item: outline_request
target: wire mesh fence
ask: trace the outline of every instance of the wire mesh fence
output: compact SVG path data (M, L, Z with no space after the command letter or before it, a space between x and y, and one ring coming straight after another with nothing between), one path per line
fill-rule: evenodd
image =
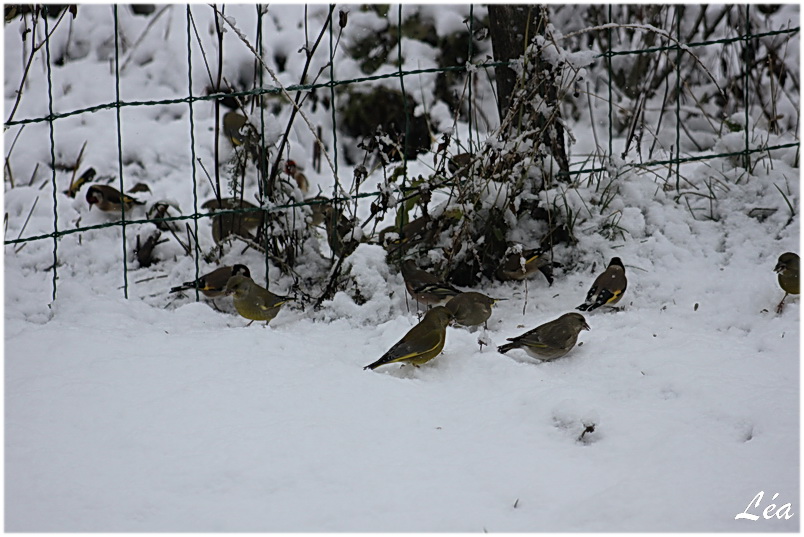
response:
M37 141L48 154L41 164L50 168L48 186L53 202L53 224L50 233L26 234L4 239L7 247L52 240L52 297L56 298L61 238L107 228L121 229L123 294L128 297L129 250L127 232L150 223L171 234L194 260L197 279L205 255L198 241L200 224L220 227L217 249L230 234L263 252L265 261L293 269L293 258L308 235L295 221L322 211L334 264L350 255L343 238L359 226L372 241L378 235L367 232L387 213L395 214L397 232L413 220L407 213L415 205L426 211L430 190L458 191L476 178L443 171L461 147L468 154L482 154L490 138L500 138L503 131L484 119L477 96L480 80L493 89L496 67L511 66L518 73L527 73L527 60L494 61L482 32L489 20L468 5L462 63L404 70L412 53L402 48L413 41L405 5L374 9L391 22L383 33L372 36L376 50L383 42L386 68L361 76L339 78L338 50L350 24L348 10L331 4L323 11L316 40L307 38L300 52L306 61L300 83L288 85L267 60L267 48L276 49L263 25L270 12L266 6L254 6L255 35L248 36L221 6L165 6L149 17L153 22L172 9L171 30L183 34L184 47L171 53L184 59L186 92L155 99L125 99L123 72L129 69L140 42L131 43L118 26L125 6L108 6L114 24L109 40L113 99L77 109L58 102L54 70L70 69L63 52L69 21L82 13L46 5L21 13L6 13L6 21L20 19L28 30L26 66L6 118L6 189L14 188L13 155L16 139L27 126L47 125L48 139ZM551 55L560 91L554 106L566 109L562 124L586 118L594 131L595 151L571 157L567 171L548 166L552 180L596 184L601 191L632 169L654 174L663 188L675 191L679 202L713 195L711 182L700 192L683 170L689 164L736 158L745 174L773 152L798 148L798 76L788 65L797 63L798 23L758 30L758 20L770 21L762 6L675 6L562 7L548 13L552 25L532 29L540 39L534 51L543 58ZM145 217L132 218L132 205L118 202L119 218L95 224L64 225L59 218L59 205L69 202L59 181L58 139L73 132L59 130L61 123L100 113L113 113L117 179L114 184L121 194L129 190L132 161L126 148L125 121L133 114L161 113L179 107L186 109L187 182L192 190L192 209L183 215L168 207L149 207ZM395 138L384 131L358 141L364 159L344 154L343 125L351 120L346 111L352 87L359 93L376 83L396 89L404 118ZM462 92L449 112L454 119L451 128L439 130L440 144L428 140L416 148L413 133L423 99L411 94L412 81L449 75L462 77ZM302 123L313 146L313 157L331 178L329 197L299 195L286 164L291 131ZM243 89L221 79L214 66L223 64L223 35L227 32L244 46L255 74L252 89ZM206 103L215 107L214 162L205 164L196 151L199 133L194 114L197 106ZM33 61L42 62L47 91L41 106L27 108L23 118L19 106ZM214 34L220 40L217 51L204 50L196 19L201 11L213 11ZM331 119L327 134L310 120L310 108L326 101ZM265 125L273 106L290 111L285 127L275 132ZM432 159L431 177L409 177L408 161ZM373 207L361 224L339 233L341 222L355 220L360 199ZM198 189L205 180L211 185L217 203L202 203ZM236 155L229 162L220 157L219 139L229 140ZM258 190L257 206L243 200L247 179ZM239 233L252 214L261 217L252 236ZM583 50L591 61L580 67L566 52ZM370 173L381 177L377 189L360 190ZM211 84L201 92L195 74L207 71ZM487 175L491 169L488 159L471 170ZM227 116L242 121L233 131L226 124ZM387 103L366 101L382 113ZM74 183L80 158L70 173ZM710 124L707 135L696 123ZM757 135L757 124L770 136ZM630 22L638 8L640 22ZM29 114L31 109L42 109L43 115ZM146 41L149 25L139 37ZM223 225L235 227L227 236ZM53 58L56 44L62 57Z

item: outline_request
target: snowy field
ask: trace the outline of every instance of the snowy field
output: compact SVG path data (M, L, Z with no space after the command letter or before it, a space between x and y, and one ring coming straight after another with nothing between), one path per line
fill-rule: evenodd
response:
M789 296L781 316L774 309L783 296L772 268L782 251L800 252L800 185L796 148L775 152L716 202L714 220L696 215L648 175L626 174L614 207L621 210L625 240L606 240L590 227L580 227L577 262L558 271L551 287L539 275L525 283L487 282L477 289L499 298L487 330L493 345L479 349L477 332L449 327L444 354L420 368L394 365L363 371L418 321L397 269L387 266L382 246L362 243L347 262L366 302L359 306L344 292L317 311L287 306L268 327L213 308L209 301L168 294L168 289L194 277L194 264L174 241L161 245L158 265L139 269L131 254L140 225L127 227L129 299L123 297L123 251L120 227L97 229L60 238L57 297L52 301L53 240L5 246L5 531L70 532L289 532L798 531L800 522L800 299ZM185 210L192 208L187 104L123 110L126 182L148 181L153 197L175 200ZM592 281L614 255L623 259L630 282L619 311L598 310L585 315L591 328L566 358L542 364L518 350L499 355L496 346L581 304ZM27 125L12 154L16 188L5 185L6 239L16 238L36 202L22 237L52 232L54 214L47 125ZM72 48L87 48L87 56L54 69L57 110L67 111L115 99L109 63L98 58L109 48L110 8L81 6L73 25ZM184 8L166 13L133 55L121 97L127 100L186 96L187 82ZM116 112L108 110L56 121L57 158L70 161L87 141L84 161L102 176L117 176ZM65 195L69 173L57 173L59 229L96 224L115 219ZM294 55L301 37L302 6L271 6L274 44ZM22 73L18 19L5 30L5 98L6 118ZM47 89L42 62L35 65L17 118L47 114ZM194 106L199 159L211 163L213 110L207 102ZM257 282L265 284L265 261L257 251L234 247L221 262L246 262ZM121 26L133 41L149 23L121 8ZM734 519L763 490L758 521ZM761 517L769 504L791 504L792 519ZM466 6L444 8L443 24L460 24ZM270 266L271 288L283 293L291 281ZM246 35L254 35L253 20L229 6ZM231 65L248 64L248 52L231 45ZM331 178L307 169L312 184L331 189ZM756 207L778 209L763 222L747 214ZM580 127L575 132L581 152L594 143ZM716 161L687 168L693 177L723 163ZM213 18L198 6L199 27L205 31ZM732 133L717 148L738 145L743 133ZM201 222L199 240L211 247L208 223ZM296 83L300 72L289 66L282 83ZM66 31L55 34L56 55L68 41ZM202 90L206 73L196 65L196 92ZM199 182L199 201L211 195L205 179ZM345 59L339 78L357 74ZM411 163L411 175L428 172L422 163ZM18 130L5 131L6 154ZM730 168L722 176L736 180L740 170ZM793 219L781 189L796 209ZM218 298L220 309L231 310L231 303Z

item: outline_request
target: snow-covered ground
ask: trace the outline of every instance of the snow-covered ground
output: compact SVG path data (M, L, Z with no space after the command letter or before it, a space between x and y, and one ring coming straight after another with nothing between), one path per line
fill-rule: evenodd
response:
M402 277L386 264L383 248L362 243L350 259L351 273L366 302L359 306L344 292L317 311L287 306L268 327L211 308L210 302L167 293L169 288L194 277L194 264L174 241L159 246L160 264L140 269L131 257L135 236L149 226L127 227L129 300L123 298L121 229L105 227L60 238L57 298L52 301L53 240L5 246L5 525L7 531L516 532L559 531L797 531L800 525L799 454L799 297L790 297L781 316L773 310L783 295L772 269L780 252L799 251L800 188L794 148L755 168L754 175L717 199L714 221L695 214L647 175L627 174L612 208L621 210L625 239L611 241L581 226L578 262L558 272L552 288L539 276L526 283L486 282L479 290L500 298L486 333L494 345L479 349L477 332L449 327L444 354L420 368L389 366L363 371L416 323L415 304L406 301ZM192 208L187 104L123 111L126 184L147 180L155 198L174 199L184 209ZM569 355L553 363L537 363L520 350L498 355L495 345L579 306L592 280L615 254L623 259L630 282L620 311L594 311L586 316L591 329ZM47 125L27 125L11 155L17 186L5 185L6 239L16 238L35 203L24 237L53 231ZM86 82L94 74L113 84L100 49L109 46L109 7L81 5L72 36L89 54L54 71L62 111L114 100L114 86ZM184 8L168 11L136 52L151 58L125 74L125 100L186 95L186 63L166 43L184 43ZM57 158L68 163L88 141L85 162L103 175L117 175L115 112L104 111L56 121ZM64 195L70 174L58 172L59 229L115 219L88 208L81 192L74 201ZM301 34L302 6L271 6L278 45L294 55ZM7 114L21 75L18 21L5 29L5 105ZM18 118L47 113L42 63L37 63ZM195 104L198 157L211 161L212 106ZM256 251L231 248L222 263L246 262L259 283L265 282L265 261ZM148 24L121 8L121 25L133 41ZM769 504L791 504L792 518L762 518ZM228 6L245 32L253 36L253 27L242 7ZM271 266L271 288L283 292L291 282ZM763 222L746 215L754 207L778 209ZM719 162L687 168L690 178L706 173ZM331 179L311 172L312 183L331 189ZM198 6L199 27L206 32L212 19ZM200 240L211 246L208 223L201 223ZM198 199L208 199L210 190L203 178ZM734 518L745 510L760 517L755 521ZM5 132L6 154L18 128ZM759 507L747 507L761 490L765 494ZM411 175L427 172L423 164L412 164ZM797 210L793 220L780 188ZM443 10L457 18L465 5ZM41 165L31 186L25 186L37 163ZM736 179L740 170L726 170L722 177ZM198 92L205 83L196 65ZM232 64L249 56L237 50ZM283 83L294 83L292 68Z

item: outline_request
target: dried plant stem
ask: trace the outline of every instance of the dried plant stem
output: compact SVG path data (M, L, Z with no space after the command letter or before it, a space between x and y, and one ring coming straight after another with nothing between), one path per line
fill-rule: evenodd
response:
M18 235L16 240L19 240L27 226L34 210L39 200L39 196L37 196L34 201L34 202ZM15 248L15 253L18 253L24 246L29 243L20 243L19 247Z
M22 95L24 86L35 55L44 45L49 40L60 24L69 10L64 9L59 18L51 30L39 44L33 47L24 68L22 77L19 88L16 92L16 98L6 122L7 123L12 121L19 105ZM37 24L39 16L38 11L36 11L32 19L32 24L33 28L31 38L32 42L35 40Z
M317 135L316 130L309 119L281 83L274 72L263 60L246 37L228 18L224 17L216 8L216 13L218 13L227 25L233 30L266 70L272 78L277 86L288 101L293 105L295 109L307 125L317 143L324 145ZM328 152L323 152L333 174L335 174L335 166L330 157Z

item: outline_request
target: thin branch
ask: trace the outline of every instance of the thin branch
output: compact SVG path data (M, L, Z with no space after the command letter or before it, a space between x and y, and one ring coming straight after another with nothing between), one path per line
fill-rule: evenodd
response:
M120 69L120 74L122 74L133 57L134 52L163 13L173 6L169 4L163 7L158 13L151 18L148 24L129 50L128 49L127 57L124 61Z
M39 196L37 196L34 202L18 235L16 240L19 240L27 226L34 210L39 200ZM17 253L28 243L21 243L21 247L15 248L15 253Z
M16 99L6 123L11 122L16 112L20 102L23 91L23 88L28 75L31 64L35 55L48 40L49 40L60 24L69 10L64 9L62 12L58 20L51 30L39 44L33 47L27 63L25 67L18 91ZM37 14L33 19L32 42L35 38Z
M689 46L680 42L667 32L654 26L647 24L634 24L608 23L601 25L583 29L561 36L556 37L555 39L565 39L585 33L616 28L626 28L654 32L663 37L671 41L682 50L692 56L699 65L708 76L723 97L725 98L725 93L709 70L693 52Z
M243 33L233 24L229 18L224 17L216 11L226 23L233 30L266 70L282 93L293 106L305 122L316 140L316 142L323 145L323 143L316 134L316 130L306 115L295 102L282 84L272 69L262 59ZM335 167L328 153L324 151L324 155L334 175L335 173Z

